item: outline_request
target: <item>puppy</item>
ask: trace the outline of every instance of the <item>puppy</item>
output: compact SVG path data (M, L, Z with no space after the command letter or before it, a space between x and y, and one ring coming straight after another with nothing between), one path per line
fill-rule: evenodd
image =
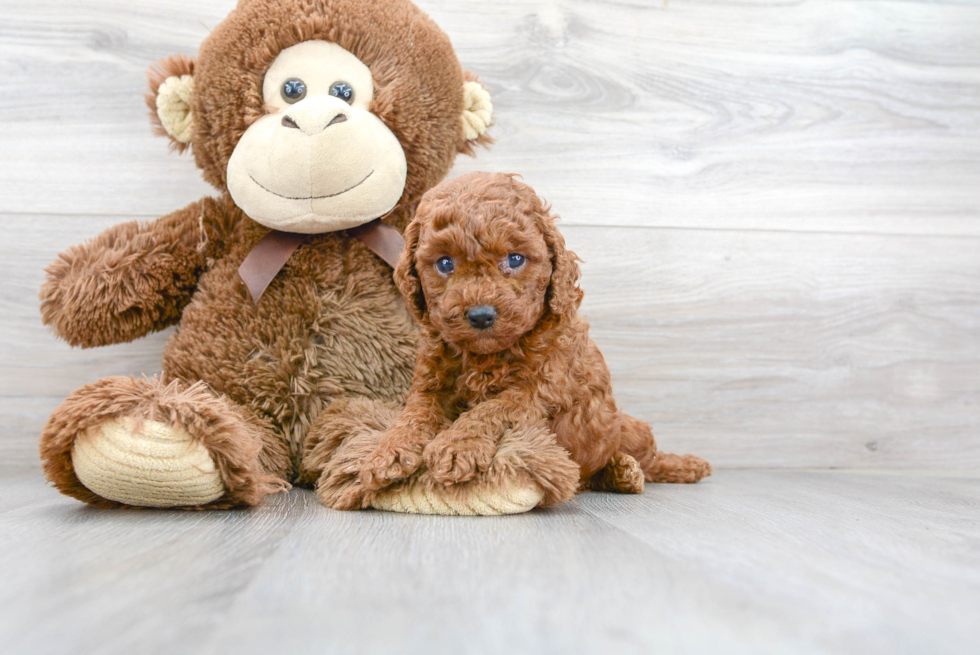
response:
M581 487L640 494L645 482L694 482L710 474L713 468L701 458L658 453L650 426L619 411L613 399L608 368L577 312L584 293L577 287L579 258L567 249L548 208L529 186L506 174L472 173L440 185L426 193L405 233L407 245L395 272L395 280L420 325L421 341L413 383L404 411L388 429L376 451L364 461L359 473L363 486L375 490L412 474L423 462L436 480L447 485L465 482L489 468L501 435L516 427L541 426L550 429L581 470Z

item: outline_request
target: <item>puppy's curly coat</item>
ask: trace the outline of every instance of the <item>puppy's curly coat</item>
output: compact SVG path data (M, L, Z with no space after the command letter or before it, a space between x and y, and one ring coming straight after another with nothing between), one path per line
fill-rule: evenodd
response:
M712 467L701 458L658 453L650 426L616 409L608 369L577 310L582 300L577 255L567 250L549 209L530 187L507 174L472 173L442 184L426 194L405 234L407 246L394 275L421 328L421 342L413 383L405 409L360 469L361 484L376 490L412 474L424 462L433 478L447 485L468 481L491 465L500 437L516 427L547 427L581 470L581 487L630 493L641 493L644 482L695 482L711 473Z

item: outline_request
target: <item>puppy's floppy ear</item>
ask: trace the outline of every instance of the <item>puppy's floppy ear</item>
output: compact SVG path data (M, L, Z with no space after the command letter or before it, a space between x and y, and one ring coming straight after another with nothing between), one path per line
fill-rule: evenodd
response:
M427 309L420 278L416 269L416 256L421 230L421 223L417 217L409 223L404 232L405 246L394 272L394 280L399 290L403 294L416 321L421 322L425 320Z
M458 145L458 152L475 157L474 144L486 147L493 143L493 139L487 132L493 121L493 105L489 91L478 81L478 76L468 71L464 71L464 108L461 120L461 138Z
M585 294L577 285L580 274L580 269L578 264L581 260L575 253L566 249L564 240L555 223L557 217L550 212L550 208L546 208L539 216L539 223L550 253L552 266L552 274L546 298L550 311L555 314L565 314L577 310Z
M194 132L194 117L192 109L192 101L194 86L194 58L182 55L174 55L157 62L147 72L150 90L144 97L151 112L151 119L155 134L169 137L171 149L182 153L190 145Z

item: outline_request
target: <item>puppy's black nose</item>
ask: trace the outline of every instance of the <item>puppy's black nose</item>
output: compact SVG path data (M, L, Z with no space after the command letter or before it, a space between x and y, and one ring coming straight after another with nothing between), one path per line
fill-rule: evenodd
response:
M492 326L497 316L497 312L494 306L487 305L482 305L471 308L466 312L466 316L472 326L475 328L483 330L488 329Z

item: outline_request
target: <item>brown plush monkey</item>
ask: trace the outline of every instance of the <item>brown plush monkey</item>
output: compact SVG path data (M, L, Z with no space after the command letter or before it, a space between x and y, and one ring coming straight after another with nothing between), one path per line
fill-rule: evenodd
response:
M222 508L254 504L294 482L315 486L324 503L341 509L372 506L404 511L487 514L523 511L542 502L557 502L574 491L574 467L535 467L536 462L568 460L550 434L516 434L500 447L494 475L451 488L428 481L424 472L381 493L364 491L356 481L360 460L373 450L409 387L416 344L416 327L390 276L400 237L423 193L444 178L457 154L486 141L491 109L489 94L461 67L445 34L409 0L244 0L205 40L196 59L172 56L151 72L150 105L158 128L179 152L189 147L204 176L220 193L149 223L125 223L65 252L51 265L41 293L43 322L73 346L92 347L128 341L173 324L179 326L164 351L162 376L149 379L107 378L78 389L52 414L40 442L46 475L62 492L99 507L132 506Z

